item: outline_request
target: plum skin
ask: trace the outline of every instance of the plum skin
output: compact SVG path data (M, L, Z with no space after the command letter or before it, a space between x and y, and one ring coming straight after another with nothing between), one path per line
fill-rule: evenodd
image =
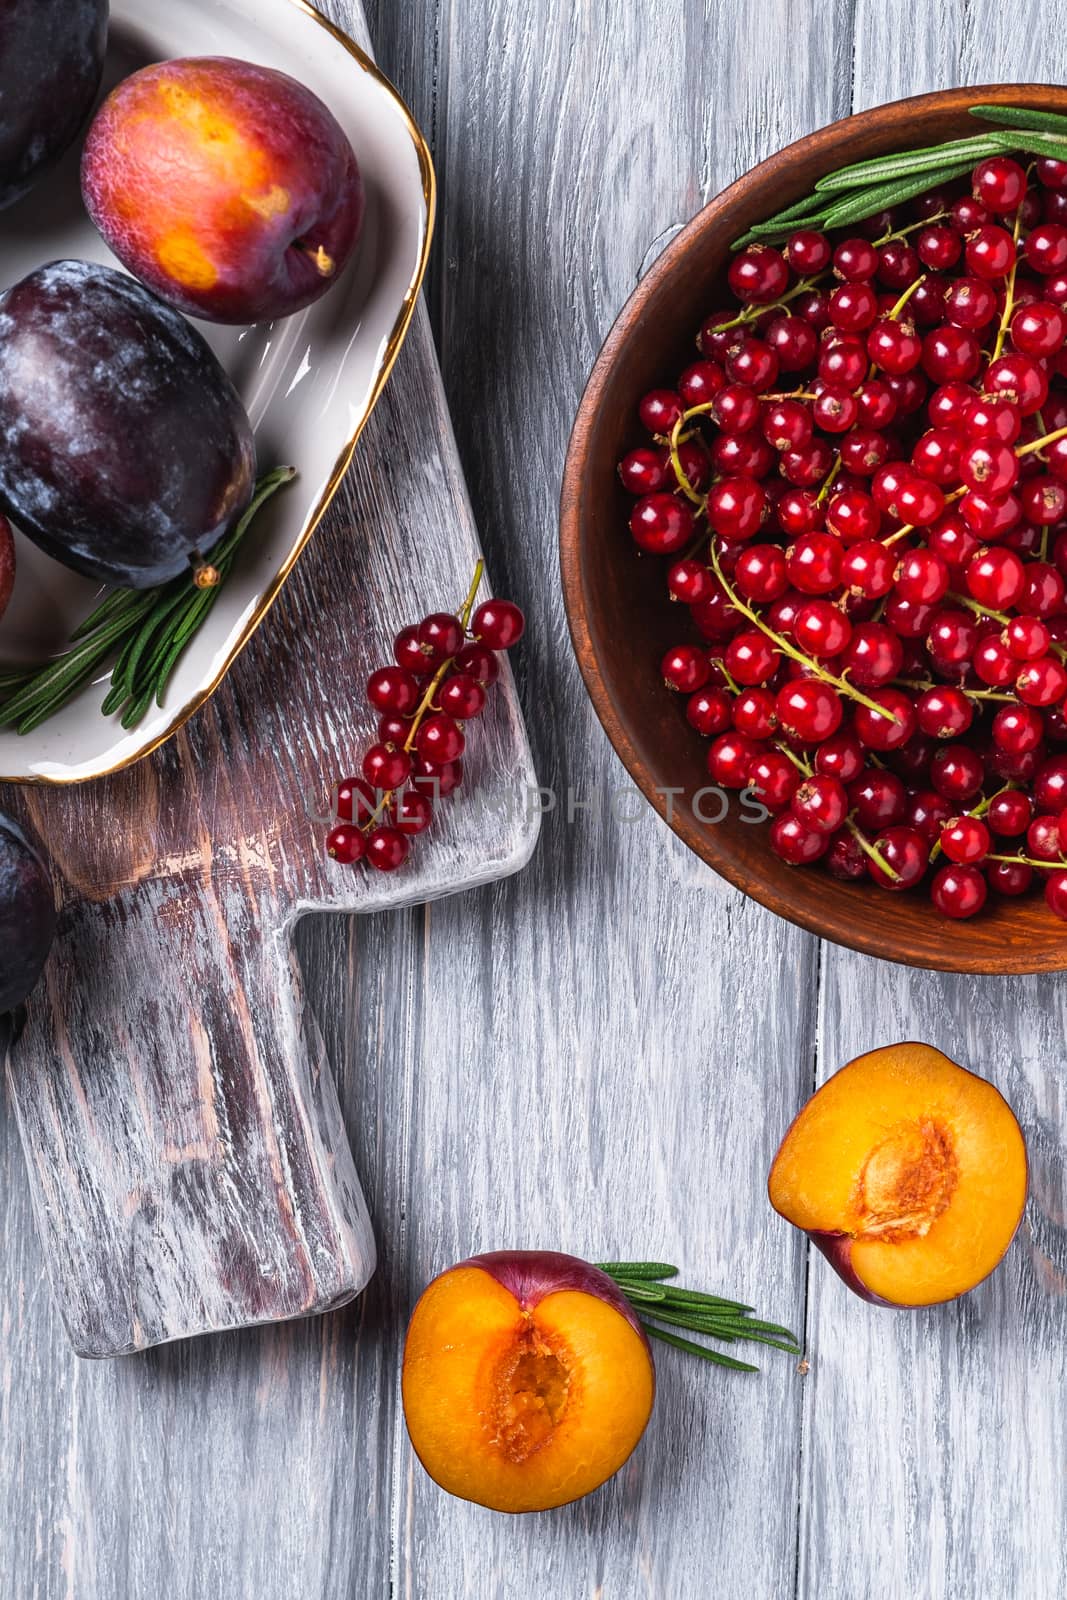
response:
M14 584L16 568L16 556L11 526L6 518L0 513L0 617L1 619L10 600Z
M0 296L0 507L18 528L54 558L88 576L132 588L152 587L178 575L229 531L250 502L255 480L255 449L250 423L235 389L198 331L127 275L90 263L64 260L38 269Z
M643 1343L652 1362L652 1352L646 1333L632 1305L612 1278L595 1266L577 1257L561 1252L542 1250L507 1250L479 1254L457 1264L453 1271L463 1267L476 1267L485 1271L509 1291L524 1310L532 1310L547 1296L557 1292L572 1291L593 1295L609 1305L630 1324Z
M0 8L0 210L18 200L75 139L90 111L102 78L108 24L109 0L4 0Z
M56 912L51 876L42 857L12 820L0 812L0 1017L20 1006L37 983L53 942L56 924Z
M311 304L329 289L359 244L366 197L358 163L345 132L322 100L287 74L224 56L167 61L144 68L122 82L104 102L90 129L82 158L82 194L89 215L119 260L155 293L189 315L224 323L252 323L287 316Z

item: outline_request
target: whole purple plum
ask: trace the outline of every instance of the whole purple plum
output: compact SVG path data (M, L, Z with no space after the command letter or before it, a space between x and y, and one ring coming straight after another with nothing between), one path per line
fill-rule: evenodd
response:
M0 0L0 210L15 201L31 186L40 172L61 156L72 143L89 114L101 81L108 24L108 0Z
M26 535L56 559L86 575L131 588L147 588L174 577L210 551L247 508L255 483L255 450L251 427L238 394L199 332L132 278L106 267L68 259L39 268L0 296L0 507Z

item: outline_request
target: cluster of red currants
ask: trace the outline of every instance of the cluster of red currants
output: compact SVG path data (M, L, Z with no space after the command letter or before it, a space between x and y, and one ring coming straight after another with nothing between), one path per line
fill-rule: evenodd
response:
M772 814L770 847L789 864L823 863L832 875L907 890L928 877L932 903L950 918L975 915L989 894L1022 895L1040 880L1050 908L1067 918L1067 162L1041 158L1026 169L1006 155L976 166L968 193L929 192L903 212L882 213L848 237L798 230L781 250L759 242L734 257L727 279L738 306L711 315L697 337L699 356L671 388L645 394L638 414L651 439L619 462L621 483L636 498L629 525L640 550L670 558L669 595L689 607L697 638L668 652L661 671L669 687L686 695L688 723L709 740L708 772L723 787L749 789Z
M469 596L459 614L435 613L400 631L393 643L394 664L374 671L367 682L367 699L378 715L377 738L363 756L361 775L344 779L334 787L334 811L337 822L325 839L328 856L347 865L365 860L383 873L397 870L407 858L411 836L422 833L432 822L435 804L458 788L463 778L464 724L481 713L500 669L495 652L515 646L526 628L523 613L513 602L493 599L473 608L483 569L480 562Z

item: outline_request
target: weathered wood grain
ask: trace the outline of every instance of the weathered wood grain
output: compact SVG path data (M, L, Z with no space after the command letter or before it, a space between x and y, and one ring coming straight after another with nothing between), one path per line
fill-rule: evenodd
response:
M308 917L297 931L309 999L320 1018L381 1250L380 1270L358 1305L312 1321L178 1346L103 1367L74 1364L45 1287L14 1130L1 1116L0 1591L27 1600L175 1600L410 1597L414 1600L691 1600L710 1592L779 1600L797 1592L827 1600L879 1597L1051 1600L1064 1592L1063 1415L1063 1014L1057 981L950 980L824 951L729 891L646 814L629 827L580 813L574 827L550 814L535 859L520 878L430 907L356 918ZM430 296L462 454L497 585L532 611L520 682L543 783L624 781L580 693L559 605L553 532L559 467L581 379L649 241L771 146L848 109L853 61L858 105L946 82L1056 73L1067 8L1061 0L1024 14L983 0L858 5L776 0L588 6L556 0L380 0L370 15L380 55L435 139L444 207ZM747 1289L786 1320L803 1308L806 1259L796 1235L767 1209L761 1181L776 1138L819 1069L824 1074L862 1047L915 1032L989 1072L1016 1098L1032 1139L1036 1204L1001 1276L960 1308L909 1319L855 1305L820 1259L813 1264L808 1377L768 1358L762 1379L733 1379L664 1354L653 1429L623 1477L578 1509L507 1521L445 1499L414 1465L397 1416L398 1358L405 1314L428 1276L462 1251L505 1242L674 1252L693 1278Z

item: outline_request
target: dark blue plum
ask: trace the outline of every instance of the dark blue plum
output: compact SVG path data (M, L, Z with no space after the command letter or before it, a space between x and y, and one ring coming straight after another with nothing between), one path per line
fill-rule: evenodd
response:
M41 267L0 296L0 510L52 557L91 577L131 588L151 587L186 571L230 530L249 503L255 480L255 449L250 423L235 389L201 335L185 319L128 276L100 265L66 260Z
M53 887L47 866L17 825L0 813L0 1017L21 1005L37 982L53 942L56 920Z
M14 201L71 145L88 116L101 81L108 23L108 0L0 0L0 210Z

